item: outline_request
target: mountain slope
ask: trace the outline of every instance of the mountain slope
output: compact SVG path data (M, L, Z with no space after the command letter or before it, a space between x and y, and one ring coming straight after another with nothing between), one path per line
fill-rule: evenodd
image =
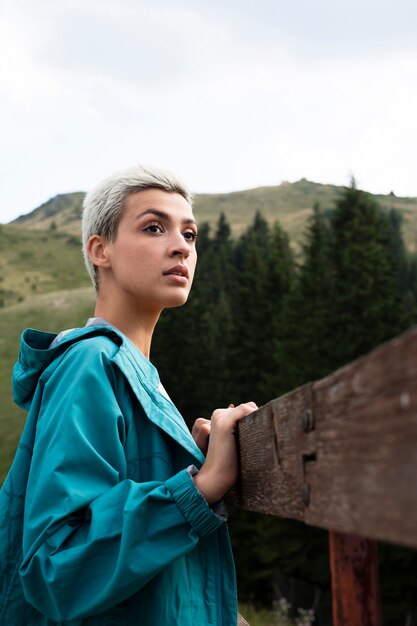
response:
M66 194L60 194L52 198L38 207L28 214L22 215L12 222L12 224L39 229L50 228L52 231L56 229L72 233L79 233L79 223L81 215L82 204L85 194L84 192L73 192Z
M90 281L84 266L81 250L81 238L67 233L35 229L11 224L0 226L0 248L2 252L0 259L0 308L9 306L42 293L63 289L70 289L89 285Z
M196 194L194 198L194 210L198 221L215 225L219 215L223 211L231 225L234 234L240 234L252 219L256 211L260 211L269 222L279 220L297 248L302 240L308 218L316 201L324 211L331 210L344 187L316 183L303 179L294 183L283 183L278 186L264 187L222 194ZM61 194L51 199L30 213L19 217L12 223L19 227L52 231L56 230L79 235L82 203L85 194L80 191L68 194ZM373 196L380 205L388 209L396 208L403 215L403 233L408 249L416 250L417 235L417 198L401 198L392 194Z

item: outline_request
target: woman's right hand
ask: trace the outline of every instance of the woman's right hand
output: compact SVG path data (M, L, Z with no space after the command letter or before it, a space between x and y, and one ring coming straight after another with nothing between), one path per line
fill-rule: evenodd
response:
M253 401L224 409L218 409L213 412L211 419L211 426L209 442L206 459L198 474L195 475L194 480L196 486L206 499L209 505L219 500L236 482L238 474L238 464L236 442L237 421L244 416L254 411L258 408Z

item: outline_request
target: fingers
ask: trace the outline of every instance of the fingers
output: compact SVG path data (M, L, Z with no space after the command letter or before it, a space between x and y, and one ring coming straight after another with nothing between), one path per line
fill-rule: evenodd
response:
M213 413L212 418L218 419L224 417L229 417L237 419L254 411L258 409L257 403L252 402L242 403L235 407L232 403L227 409L216 409Z
M211 427L206 458L205 462L194 480L197 487L205 497L209 504L215 502L225 494L236 481L238 474L238 462L235 435L238 421L242 417L254 411L259 407L253 402L247 402L236 406L230 405L226 408L221 408L214 411L211 420ZM204 420L198 420L199 428L205 427Z
M210 426L210 420L203 418L197 418L194 423L193 428L199 429L200 428L205 428L206 426Z
M251 412L257 409L258 409L258 407L255 402L251 401L248 402L239 404L239 405L230 404L227 410L229 409L244 410L248 410L246 411ZM217 409L220 410L225 410L227 409Z
M236 407L233 403L228 405L227 409L220 408L215 410L212 414L227 411L230 409L237 409L240 414L244 410L243 414L247 414L259 408L253 401L241 404ZM197 418L194 423L193 427L193 431L195 430L197 431L201 429L206 430L207 428L210 429L211 424L211 420L203 418Z
M194 438L202 436L206 436L210 433L211 427L211 421L204 418L198 418L195 422L192 428L192 434Z
M234 410L236 411L236 415L239 415L239 418L249 414L254 411L258 408L256 404L253 402L249 402L247 403L243 403L237 406Z
M192 429L191 433L193 438L197 445L204 454L206 454L208 446L209 439L211 428L211 421L204 418L198 418L195 422Z

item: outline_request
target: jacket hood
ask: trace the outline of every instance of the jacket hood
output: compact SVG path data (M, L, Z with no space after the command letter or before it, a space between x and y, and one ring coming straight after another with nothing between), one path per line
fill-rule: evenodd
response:
M120 346L123 342L122 337L111 328L104 327L96 328L88 327L74 329L67 333L61 341L52 348L49 347L58 334L49 333L28 328L22 333L18 360L13 368L12 387L14 401L23 409L29 410L39 378L45 369L60 355L67 350L69 346L83 339L98 335L107 335Z

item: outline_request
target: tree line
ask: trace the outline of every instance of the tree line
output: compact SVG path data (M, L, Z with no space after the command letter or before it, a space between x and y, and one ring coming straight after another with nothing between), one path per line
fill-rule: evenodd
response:
M306 382L320 378L371 349L417 322L417 256L406 250L401 233L401 216L396 210L382 210L371 196L357 189L354 182L341 195L331 210L323 210L316 204L308 226L302 251L293 252L287 235L278 223L271 225L257 212L251 224L240 237L233 239L226 217L221 214L213 233L206 223L200 227L198 239L198 267L194 285L187 306L164 312L155 334L152 359L158 367L162 381L190 426L197 417L208 417L214 408L251 400L261 405ZM322 594L324 606L328 597L329 581L327 533L296 522L239 511L231 511L230 527L236 560L240 595L243 600L269 604L295 580ZM415 551L391 546L381 546L380 555L384 624L404 622L405 611L415 607L417 584L417 555ZM311 603L308 592L301 591L294 603Z

